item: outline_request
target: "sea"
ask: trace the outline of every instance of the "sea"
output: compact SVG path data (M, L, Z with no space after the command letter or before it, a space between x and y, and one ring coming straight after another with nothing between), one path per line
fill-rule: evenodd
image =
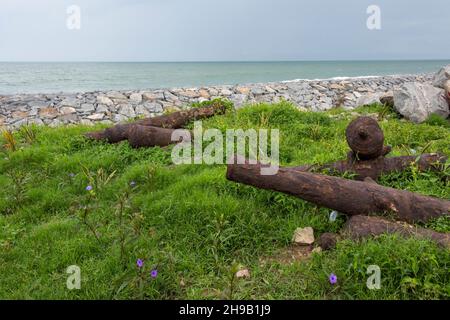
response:
M445 65L450 64L450 60L433 60L415 61L296 61L274 62L50 62L0 62L0 94L79 92L107 90L132 90L183 87L197 87L215 85L229 85L253 83L285 81L293 81L301 79L324 79L354 77L432 73L436 72Z

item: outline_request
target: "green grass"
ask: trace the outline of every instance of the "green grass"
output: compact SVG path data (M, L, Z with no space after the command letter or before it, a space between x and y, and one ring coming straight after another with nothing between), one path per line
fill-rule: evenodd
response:
M317 238L322 232L337 232L347 218L341 215L335 223L328 222L329 210L283 194L261 190L226 181L224 165L189 165L175 166L171 164L171 148L131 149L126 142L114 145L88 141L81 135L93 128L83 126L54 128L34 127L14 133L16 151L1 149L0 155L0 299L204 299L232 298L237 299L448 299L450 295L450 252L427 241L386 236L355 242L347 240L340 242L336 250L314 254L309 258L289 264L267 257L276 257L289 247L293 232L298 227L312 226ZM283 166L334 161L346 157L345 128L355 115L337 108L327 113L300 112L287 102L275 105L259 104L204 121L203 127L224 130L228 128L278 128L281 132L280 160ZM384 119L381 124L386 136L386 143L393 146L393 156L423 151L450 154L450 132L447 121L434 118L420 126L405 121L383 107L376 105L357 109L358 114L379 113ZM381 184L446 199L450 199L449 169L443 173L419 172L413 167L406 171L382 177ZM66 267L77 264L81 269L82 282L81 290L67 290L66 285ZM368 265L378 265L381 269L381 290L369 290L366 286ZM442 232L450 232L450 219L442 218L429 222L426 226ZM251 278L231 281L231 276L239 266L250 269ZM338 276L338 285L331 286L327 278L332 272ZM144 271L139 273L135 263L138 258L145 259ZM156 268L159 272L157 279L150 279L149 271ZM85 190L88 184L95 188L90 192ZM130 186L131 181L137 182L135 187Z

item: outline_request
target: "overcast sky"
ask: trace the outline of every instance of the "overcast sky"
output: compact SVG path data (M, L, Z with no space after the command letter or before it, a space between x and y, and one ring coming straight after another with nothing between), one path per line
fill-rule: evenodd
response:
M0 61L196 61L301 60L408 59L450 59L450 15L449 0L233 0L0 0ZM366 12L368 6L374 4L381 8L381 30L369 30L365 24L369 16ZM81 30L69 30L66 25L68 16L66 9L71 5L78 5L81 10Z

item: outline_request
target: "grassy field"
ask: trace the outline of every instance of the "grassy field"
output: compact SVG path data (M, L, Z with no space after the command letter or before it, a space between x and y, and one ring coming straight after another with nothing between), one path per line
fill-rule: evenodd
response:
M57 128L29 127L1 138L0 161L0 299L446 299L450 298L450 252L427 241L384 236L359 242L342 241L334 251L315 253L290 246L293 233L297 227L313 226L317 238L321 233L338 231L347 218L341 214L335 222L329 222L329 210L283 194L261 190L227 181L225 165L189 165L175 166L171 164L171 148L131 149L126 142L115 145L88 141L81 136L92 127L74 126ZM204 121L203 128L279 128L281 132L280 160L283 166L328 162L344 158L348 149L344 136L345 128L357 114L339 109L324 113L301 112L287 102L274 105L254 105ZM450 156L450 127L448 121L435 117L420 126L404 121L381 105L357 108L359 114L378 113L388 144L393 146L393 155L438 151ZM450 200L450 168L441 173L419 172L413 166L408 170L382 177L381 184ZM369 290L366 286L368 265L378 265L381 269L381 290ZM68 290L66 268L72 265L81 267L81 290ZM441 218L430 222L426 226L442 232L450 232L450 218ZM248 268L251 278L237 279L232 275L240 268ZM337 285L329 284L330 273L337 275ZM143 269L137 268L136 259L143 259ZM158 276L151 277L150 270L158 270ZM291 261L291 255L297 255L298 259Z

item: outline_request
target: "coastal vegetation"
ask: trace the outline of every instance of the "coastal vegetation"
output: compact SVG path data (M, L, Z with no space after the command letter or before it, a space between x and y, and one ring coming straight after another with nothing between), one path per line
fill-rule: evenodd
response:
M0 163L0 298L49 299L448 299L450 295L450 252L427 240L407 239L391 235L357 241L342 240L333 251L320 251L292 245L292 235L298 227L313 227L316 237L326 232L337 232L348 218L342 215L330 220L331 210L276 192L262 190L226 181L226 165L173 165L171 159L172 146L134 149L126 142L111 144L85 139L84 134L93 130L92 126L76 125L53 128L31 125L13 132L6 130L1 138ZM337 107L325 112L301 111L288 101L275 104L260 103L243 107L202 121L203 129L280 129L280 165L292 166L329 163L346 157L345 130L351 120L360 115L376 116L394 156L438 152L450 156L450 125L448 120L435 115L419 125L406 121L389 108L376 104L349 111ZM450 161L442 172L420 171L413 165L405 171L382 176L378 181L382 185L445 199L450 199ZM380 290L370 290L366 284L368 266L379 265L381 272ZM75 265L81 269L81 285L79 290L67 289L67 268ZM450 220L447 216L419 225L440 232L450 232ZM247 270L244 277L236 277L237 272ZM104 128L107 124L96 124L94 129Z

